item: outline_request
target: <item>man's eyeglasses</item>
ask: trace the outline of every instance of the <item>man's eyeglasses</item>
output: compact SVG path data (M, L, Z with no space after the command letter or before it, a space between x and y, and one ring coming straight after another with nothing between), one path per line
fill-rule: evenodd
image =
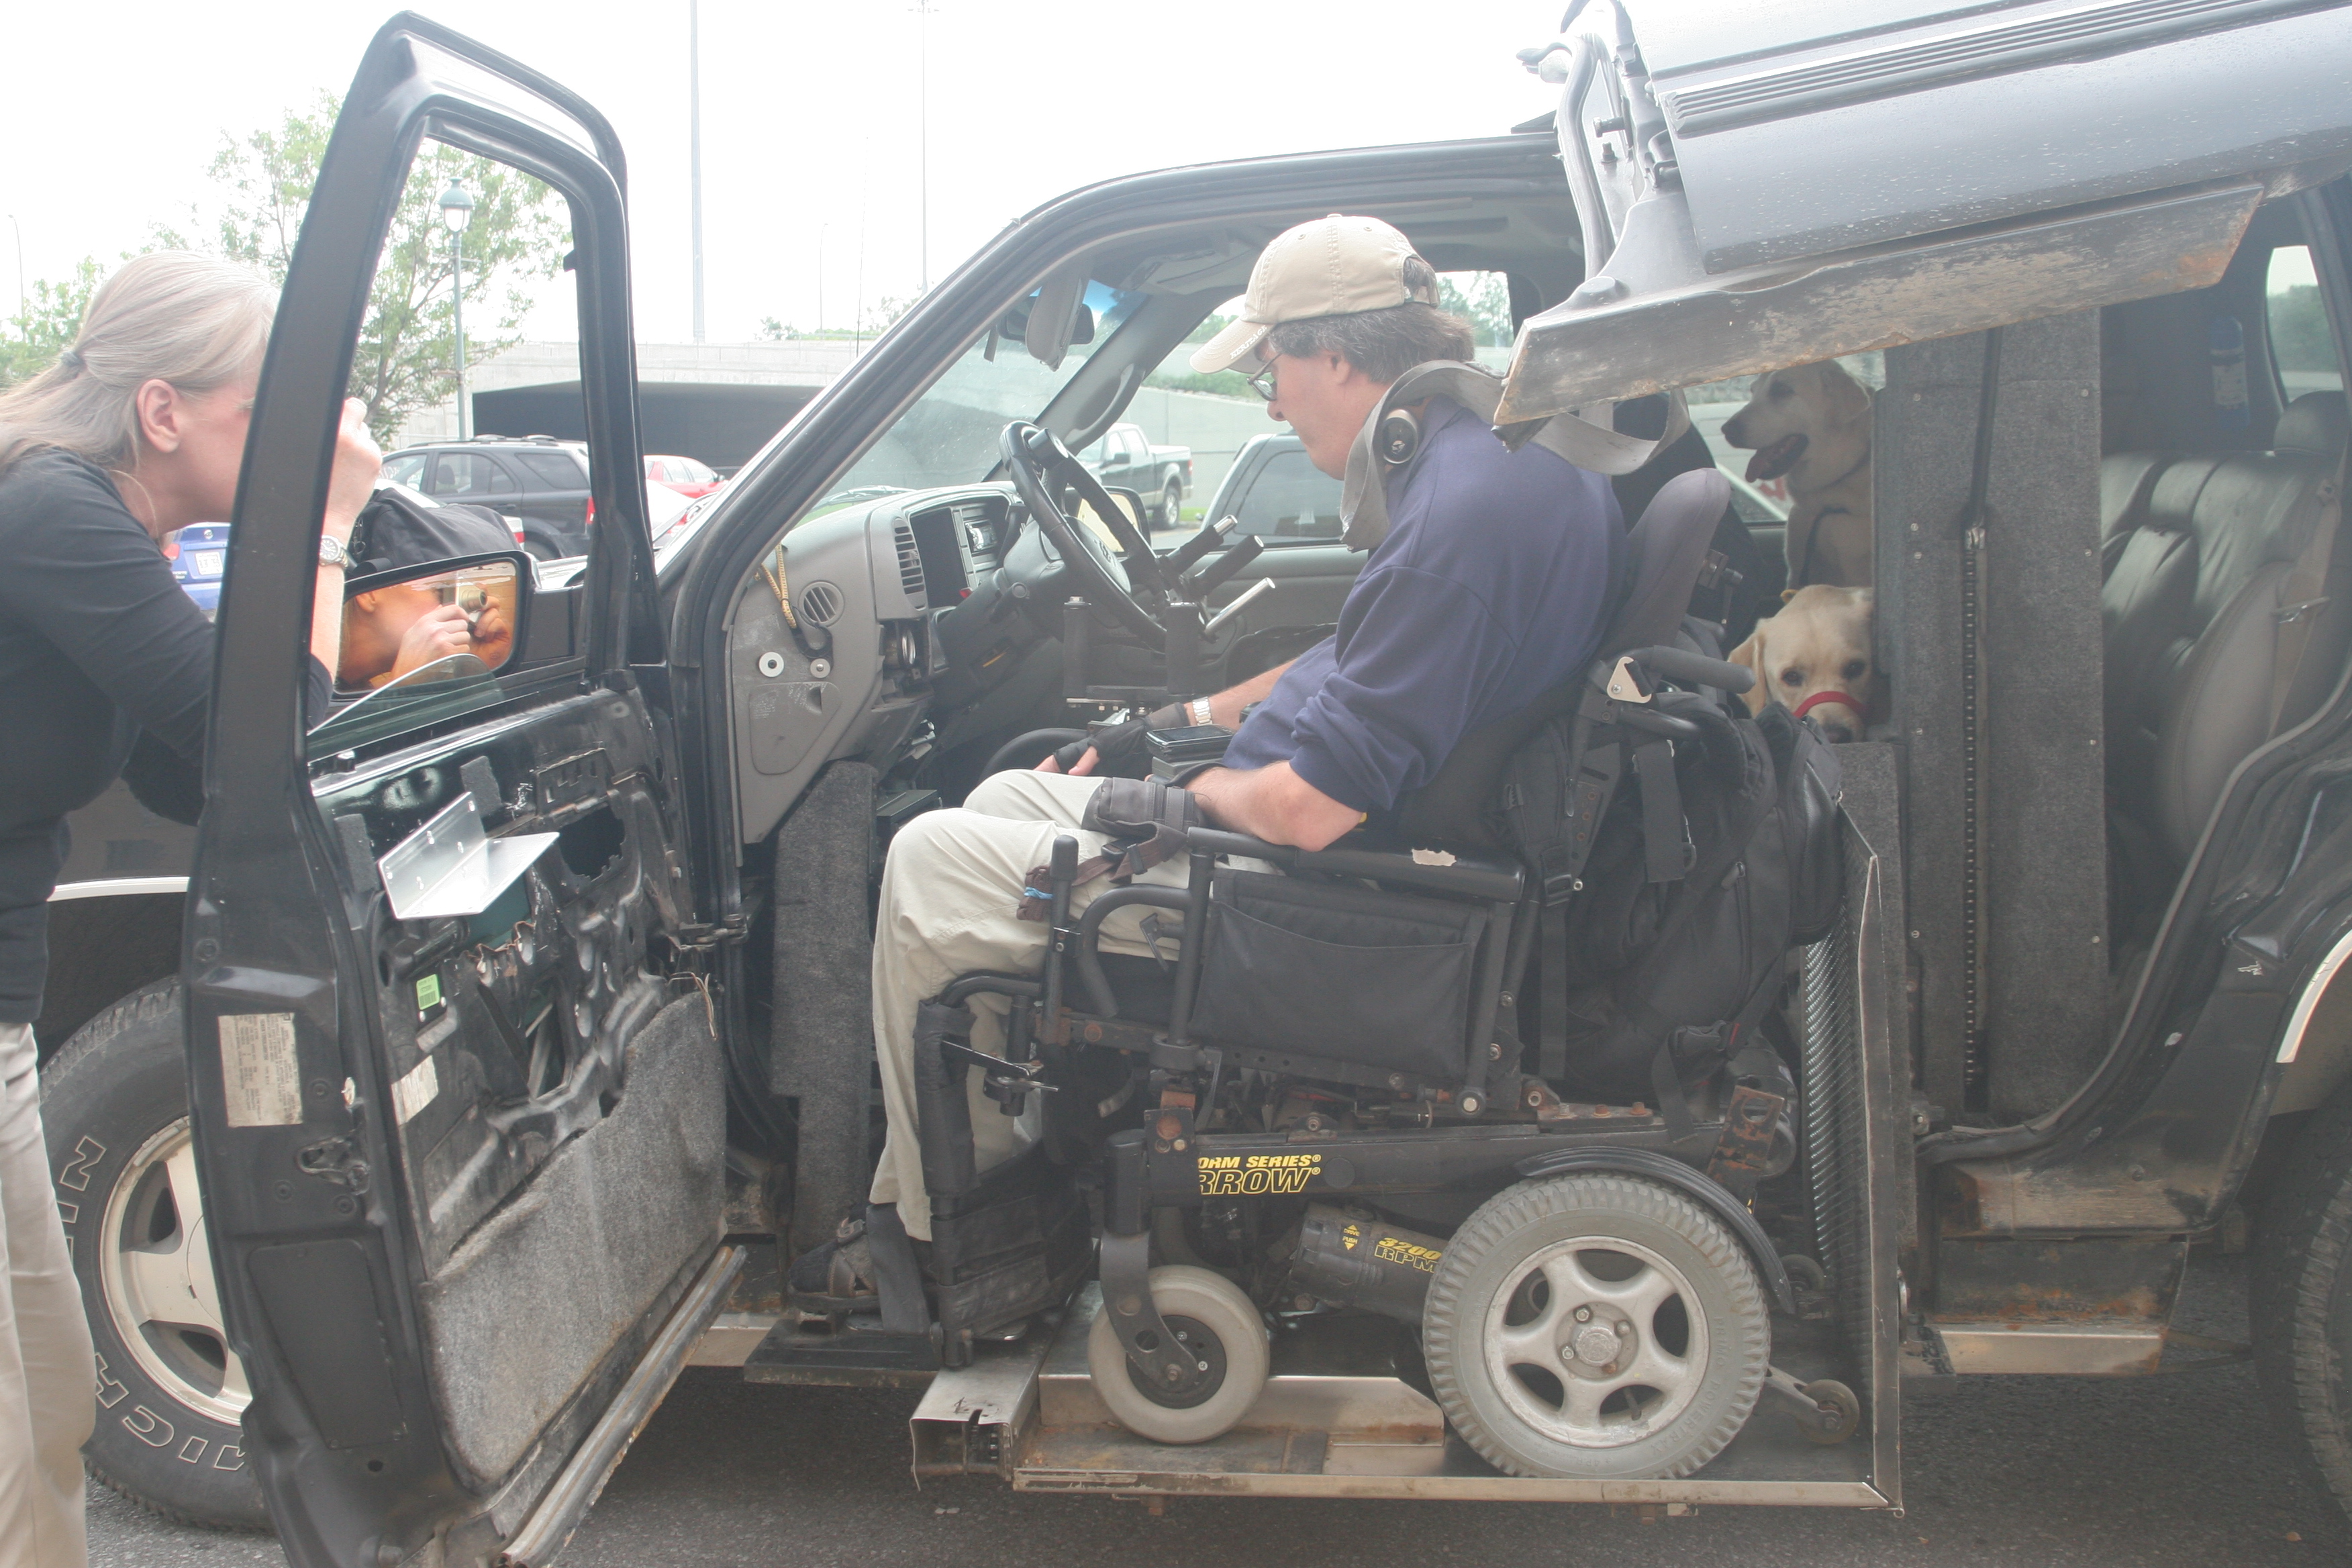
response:
M1270 362L1258 373L1247 378L1247 384L1269 404L1277 396L1276 366Z

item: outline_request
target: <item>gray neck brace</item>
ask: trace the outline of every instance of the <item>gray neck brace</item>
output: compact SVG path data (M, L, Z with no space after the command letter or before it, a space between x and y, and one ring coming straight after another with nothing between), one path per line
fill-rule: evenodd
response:
M1442 395L1490 424L1505 386L1501 377L1470 362L1432 361L1411 368L1396 380L1371 412L1351 445L1345 473L1341 512L1346 547L1369 552L1384 541L1390 527L1384 483L1389 468L1375 453L1379 425L1388 413ZM1612 477L1634 472L1690 427L1683 393L1671 392L1667 425L1658 439L1646 440L1618 434L1609 426L1615 405L1601 405L1591 419L1581 409L1498 428L1496 433L1513 451L1532 441L1580 468Z

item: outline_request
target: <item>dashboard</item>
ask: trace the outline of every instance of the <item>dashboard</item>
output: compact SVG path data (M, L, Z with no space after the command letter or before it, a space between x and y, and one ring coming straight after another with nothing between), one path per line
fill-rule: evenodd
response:
M741 842L756 842L772 829L826 762L843 756L885 757L907 743L932 709L968 703L1011 670L1038 637L1021 614L1003 569L1007 553L1024 549L1020 503L1003 485L887 493L804 521L771 545L737 593L729 621L729 691Z

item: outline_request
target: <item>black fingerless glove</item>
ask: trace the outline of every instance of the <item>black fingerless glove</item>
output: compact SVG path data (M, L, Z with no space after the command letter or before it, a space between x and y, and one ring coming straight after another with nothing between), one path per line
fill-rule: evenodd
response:
M1150 776L1151 762L1145 738L1150 731L1177 727L1190 722L1184 703L1172 703L1143 717L1090 728L1088 738L1065 745L1054 754L1065 773L1074 767L1090 748L1098 754L1093 776L1139 779Z

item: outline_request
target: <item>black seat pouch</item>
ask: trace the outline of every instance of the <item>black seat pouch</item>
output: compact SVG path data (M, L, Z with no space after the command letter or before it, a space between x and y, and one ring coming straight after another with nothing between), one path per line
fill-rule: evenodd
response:
M1221 1044L1309 1055L1450 1080L1463 1077L1477 948L1487 921L1484 909L1472 905L1244 871L1221 872L1213 883L1199 992L1191 1021L1194 1034Z

